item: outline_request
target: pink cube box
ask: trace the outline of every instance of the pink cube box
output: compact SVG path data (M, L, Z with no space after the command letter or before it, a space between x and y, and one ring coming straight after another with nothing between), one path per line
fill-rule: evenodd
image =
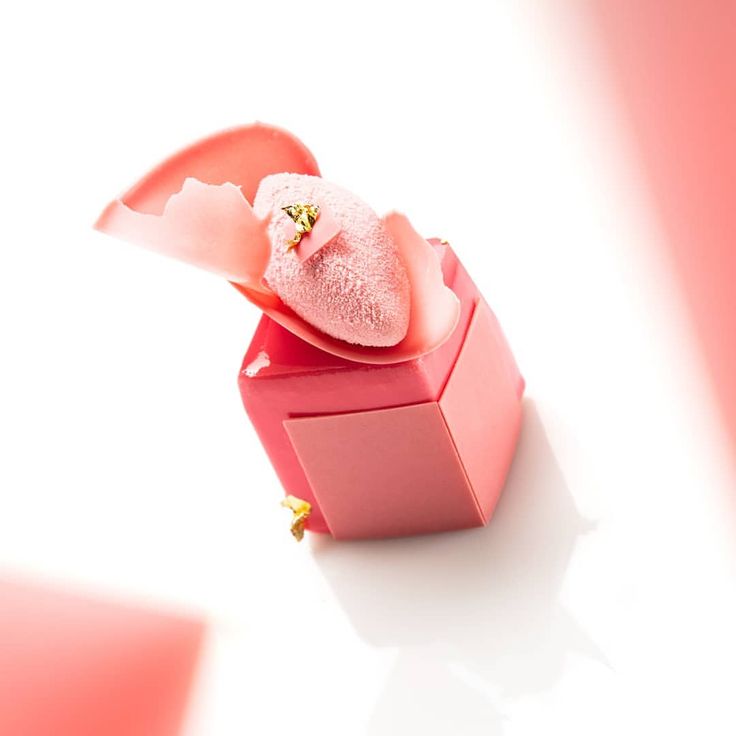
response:
M313 506L306 528L341 539L404 536L481 526L489 522L512 460L520 428L524 383L498 322L449 245L432 240L441 261L444 280L462 302L458 326L446 344L419 359L393 364L364 364L342 359L313 347L263 315L246 355L238 379L244 406L287 493L309 502Z

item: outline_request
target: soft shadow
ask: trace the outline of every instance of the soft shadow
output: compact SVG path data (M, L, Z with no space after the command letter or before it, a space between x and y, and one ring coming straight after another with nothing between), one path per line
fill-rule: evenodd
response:
M534 403L527 400L518 450L505 489L490 525L484 529L407 539L346 543L322 538L313 542L314 556L361 638L379 647L399 647L399 658L375 712L373 733L393 733L380 724L405 722L408 708L415 727L419 716L424 732L441 733L447 690L463 689L474 706L464 711L482 719L483 733L499 732L503 720L488 703L550 688L560 676L566 655L575 650L603 662L603 656L560 603L557 596L577 538L591 528L579 515L553 453ZM458 704L455 719L464 710ZM421 670L421 678L410 673Z

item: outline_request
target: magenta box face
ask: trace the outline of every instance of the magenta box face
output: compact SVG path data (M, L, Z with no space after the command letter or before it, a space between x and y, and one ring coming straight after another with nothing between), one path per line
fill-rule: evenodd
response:
M336 357L311 346L264 316L261 320L243 362L238 382L244 405L287 493L313 504L307 528L343 539L401 536L480 526L489 521L502 488L514 453L520 425L523 382L497 320L449 246L432 241L441 259L444 280L462 302L459 324L448 341L434 352L413 361L383 365L363 364Z

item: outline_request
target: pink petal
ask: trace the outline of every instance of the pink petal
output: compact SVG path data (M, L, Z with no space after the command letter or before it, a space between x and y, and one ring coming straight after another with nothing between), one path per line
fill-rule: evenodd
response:
M267 233L268 219L258 220L239 188L231 184L211 185L189 178L184 181L182 189L168 199L161 215L140 213L119 200L114 201L104 210L95 227L108 234L152 249L208 270L257 290L263 290L262 279L270 257L270 240Z
M272 319L297 336L316 347L345 359L363 363L380 364L401 362L418 358L440 346L452 333L457 324L460 310L459 300L444 283L439 258L430 244L415 231L405 216L393 212L384 218L385 224L396 242L408 273L411 291L411 311L407 335L400 343L391 347L368 347L351 344L328 336L299 317L272 294L259 294L241 285L234 284L246 297Z
M409 278L411 306L410 319L407 335L397 347L416 357L427 353L439 346L450 336L458 322L460 310L460 302L452 290L445 286L439 259L435 251L425 238L416 232L405 215L394 212L383 217L384 223L397 245Z
M119 199L137 212L160 214L169 197L181 190L186 178L194 178L208 184L222 184L228 182L240 187L245 199L252 202L261 179L269 174L286 172L319 175L317 163L311 153L298 139L287 132L269 125L257 123L227 130L209 137L182 150L161 163Z

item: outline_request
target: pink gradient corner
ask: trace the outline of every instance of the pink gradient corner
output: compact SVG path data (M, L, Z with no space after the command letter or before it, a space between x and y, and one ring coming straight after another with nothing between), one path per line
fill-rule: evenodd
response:
M0 735L11 736L127 736L135 734L151 736L177 736L181 730L204 633L203 622L13 581L0 581Z

